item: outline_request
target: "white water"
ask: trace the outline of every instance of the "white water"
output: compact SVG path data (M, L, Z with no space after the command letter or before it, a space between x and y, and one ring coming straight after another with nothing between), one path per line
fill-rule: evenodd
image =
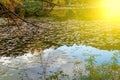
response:
M42 60L44 63L43 67L44 66L47 65L47 73L48 75L53 74L48 71L52 71L54 72L59 70L63 70L66 74L72 75L73 73L73 68L75 68L74 64L76 61L81 63L77 68L79 67L80 71L81 69L82 74L86 75L90 74L86 71L85 67L87 63L85 60L89 58L89 56L93 55L96 56L95 59L97 63L95 64L98 65L99 65L103 63L109 63L112 61L110 60L115 53L119 54L119 51L117 50L110 51L104 50L100 50L96 48L89 46L82 45L76 46L78 45L74 45L69 47L67 46L62 46L56 49L54 49L50 48L43 51L44 56L43 54ZM0 57L0 64L1 68L0 73L0 80L21 80L20 77L24 78L22 79L25 80L39 80L42 74L43 69L41 63L41 59L39 55L39 52L34 52L33 54L30 52L26 54L25 55L16 57L17 58L9 57ZM120 56L118 59L118 60L120 64ZM21 73L22 75L19 74ZM28 76L25 76L26 75Z

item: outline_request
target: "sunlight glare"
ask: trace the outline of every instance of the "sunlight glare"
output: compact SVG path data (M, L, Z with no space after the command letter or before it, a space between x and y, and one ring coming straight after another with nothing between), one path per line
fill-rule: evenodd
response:
M119 17L120 19L120 0L103 0L101 5L103 6L102 12L103 16L107 19L116 20L120 20Z

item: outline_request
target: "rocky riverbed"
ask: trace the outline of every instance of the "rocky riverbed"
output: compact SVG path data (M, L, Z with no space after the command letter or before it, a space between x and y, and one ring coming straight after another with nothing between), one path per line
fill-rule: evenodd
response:
M20 55L24 53L29 50L33 50L33 51L40 48L43 49L48 48L52 46L56 46L56 47L64 45L73 45L74 43L79 44L83 44L92 46L96 47L100 49L113 50L119 50L120 48L120 33L119 28L120 30L120 24L118 23L112 23L109 21L96 20L94 21L79 21L75 20L61 21L62 22L58 21L43 20L33 19L29 19L28 21L33 23L39 26L40 27L37 27L24 23L20 26L1 26L0 29L0 54L3 55L9 56L12 55Z

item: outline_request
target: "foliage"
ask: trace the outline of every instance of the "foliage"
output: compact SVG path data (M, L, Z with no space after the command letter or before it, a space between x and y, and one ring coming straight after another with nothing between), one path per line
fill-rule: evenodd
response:
M17 6L23 5L22 0L11 0L13 1L9 0L1 0L0 3L6 6L7 8L12 9L16 7Z
M54 0L45 0L47 1L41 0L24 0L23 3L24 4L25 16L39 16L39 17L43 16L47 16L51 10L54 6L54 3L52 1Z
M112 58L111 57L112 63L105 63L101 65L96 66L94 63L95 63L95 57L94 56L90 56L90 58L88 60L87 70L89 71L89 76L85 76L87 77L84 76L82 76L80 75L82 80L87 80L85 79L90 80L118 80L120 76L119 77L120 73L119 74L120 68L119 70L120 67L118 63L116 62L118 62L117 58L118 60L118 56L117 57L115 53L113 57L114 57L114 59ZM118 55L120 54L116 54ZM76 80L78 80L77 78Z
M18 15L22 13L25 13L25 16L42 16L47 15L50 9L46 9L48 8L51 8L51 10L53 6L54 7L52 3L52 0L45 0L47 1L39 0L11 0L13 1L7 0L1 0L0 3L7 7L8 9L12 11L17 13ZM19 13L18 8L21 9L23 10L20 12Z
M70 76L66 74L62 71L57 71L59 72L56 72L44 80L60 80L60 78L68 77Z
M17 16L19 16L20 18L24 18L24 14L21 8L23 6L22 0L2 0L0 2L1 5L0 7L1 7L1 12L0 13L2 17L6 17L8 21L7 25L17 24L16 25L18 24L21 23L21 20L20 19L19 20ZM18 15L16 16L16 15Z
M119 54L113 54L115 55L111 58L112 62L113 63L105 63L101 65L97 65L93 64L96 63L95 58L95 56L89 56L91 57L87 60L88 64L87 63L86 68L89 73L89 75L84 75L80 72L78 71L80 70L76 70L76 71L72 80L116 80L120 79L120 65L116 62L118 62L117 58L118 60L118 56L115 56ZM56 73L48 78L53 77L49 80L63 80L58 77L59 75L60 74ZM69 80L69 79L70 78L66 79ZM79 64L81 63L76 63Z
M25 1L23 2L24 4L25 16L30 16L37 15L37 13L39 13L38 15L40 15L40 9L41 11L42 5L42 1Z

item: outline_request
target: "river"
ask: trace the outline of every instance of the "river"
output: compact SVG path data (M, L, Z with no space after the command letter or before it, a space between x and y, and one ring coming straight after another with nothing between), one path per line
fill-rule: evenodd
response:
M51 48L45 49L44 51L40 52L36 51L33 53L32 54L30 50L28 53L27 53L21 56L13 57L0 57L0 80L41 80L43 75L44 68L42 67L46 67L46 74L47 76L51 75L55 72L63 70L62 71L66 74L67 74L71 76L73 75L73 68L75 68L75 62L80 62L79 69L81 69L83 75L89 75L88 71L86 69L87 61L85 60L89 59L90 56L95 56L95 61L96 61L95 65L100 65L104 63L111 63L111 58L115 55L113 54L118 54L119 56L119 50L110 50L112 51L105 50L101 50L90 46L82 45L78 45L74 44L73 46L66 46L66 45L56 48L57 49ZM120 64L120 57L117 57L118 61L118 64ZM40 56L41 52L44 55Z

